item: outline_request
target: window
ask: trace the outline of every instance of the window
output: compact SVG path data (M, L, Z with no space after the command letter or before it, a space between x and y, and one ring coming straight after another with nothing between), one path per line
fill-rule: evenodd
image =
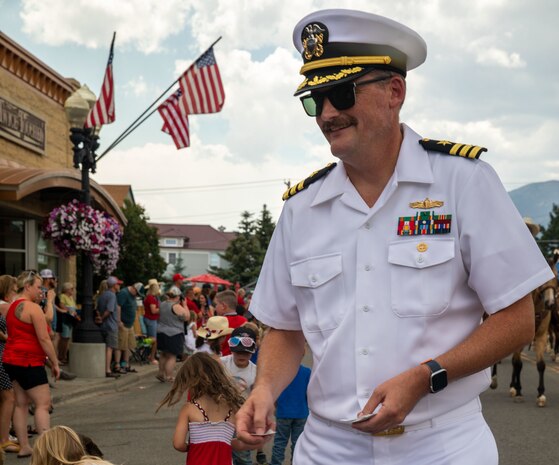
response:
M210 253L209 260L209 265L212 267L219 267L220 265L220 258L218 254L216 253Z
M178 241L177 239L173 239L165 238L164 241L164 246L178 246Z
M51 241L46 241L39 230L37 233L38 240L37 241L37 269L41 270L45 268L51 269L54 272L55 276L58 276L60 272L59 267L59 260L58 256L55 251Z
M175 253L168 253L168 258L167 262L170 264L175 265L177 260L177 254Z
M26 240L26 221L21 219L0 218L0 274L8 274L16 276L26 268L26 252L25 248Z

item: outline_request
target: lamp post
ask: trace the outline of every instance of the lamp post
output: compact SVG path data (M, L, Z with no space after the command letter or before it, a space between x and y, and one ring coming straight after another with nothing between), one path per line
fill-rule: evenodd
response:
M70 139L73 145L73 158L74 168L81 168L81 199L84 204L91 205L91 199L89 173L95 173L96 165L96 151L99 146L98 135L90 128L83 127L88 114L96 99L94 94L84 85L67 99L64 106L67 118L71 127ZM73 330L73 341L80 343L104 343L101 331L94 321L93 294L93 265L88 255L82 252L82 304L81 321Z

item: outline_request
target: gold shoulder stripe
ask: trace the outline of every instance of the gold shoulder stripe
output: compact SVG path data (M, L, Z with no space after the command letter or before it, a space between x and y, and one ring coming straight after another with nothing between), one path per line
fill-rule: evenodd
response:
M433 140L425 138L419 141L419 143L425 150L434 151L455 156L472 159L478 159L482 152L486 152L488 150L484 147L451 142L446 140Z
M287 200L308 187L313 183L325 176L336 166L335 162L327 164L327 166L321 169L314 172L307 178L286 190L281 199L285 201Z

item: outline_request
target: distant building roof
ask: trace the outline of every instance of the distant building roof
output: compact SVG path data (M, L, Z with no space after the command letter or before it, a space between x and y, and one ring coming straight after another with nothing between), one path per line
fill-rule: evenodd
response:
M236 233L232 232L222 232L209 225L164 224L149 223L150 225L157 228L160 237L165 238L185 238L185 243L184 248L194 250L213 250L222 251L226 250L231 240L236 237Z

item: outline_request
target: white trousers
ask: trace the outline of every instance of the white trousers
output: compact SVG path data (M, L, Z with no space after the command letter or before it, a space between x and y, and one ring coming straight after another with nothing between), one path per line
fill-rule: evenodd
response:
M496 444L493 436L480 411L439 423L434 419L433 426L399 435L380 437L375 437L343 429L338 426L327 423L311 414L308 419L303 433L297 442L293 465L428 465L498 465L498 454Z

